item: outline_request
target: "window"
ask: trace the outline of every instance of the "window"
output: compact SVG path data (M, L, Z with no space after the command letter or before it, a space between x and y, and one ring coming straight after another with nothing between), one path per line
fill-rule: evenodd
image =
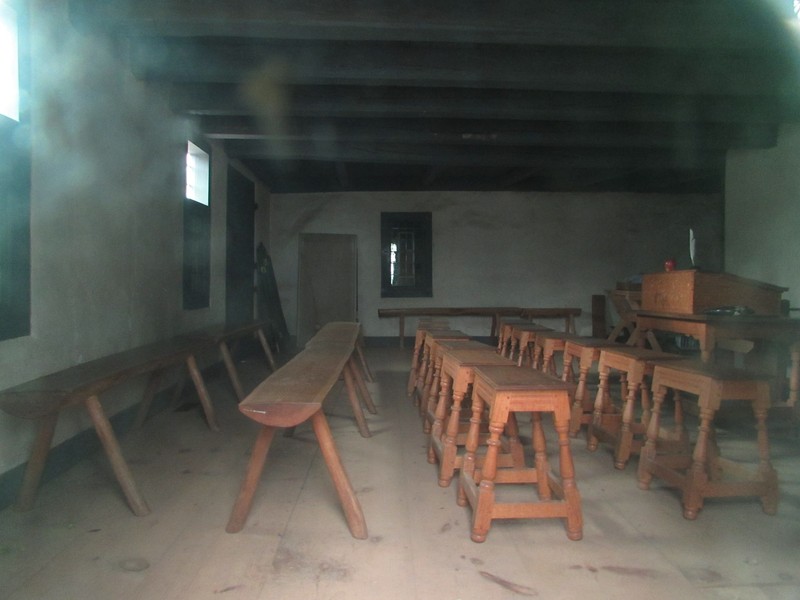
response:
M19 3L19 10L15 12L13 3L0 0L0 340L19 337L30 333L30 137L29 118L24 106L20 105L21 90L27 89L27 61L23 61L25 40L23 34L24 2Z
M185 309L196 309L209 306L210 290L210 223L209 190L210 161L208 153L190 141L187 145L185 160L185 194L183 216L184 235L183 242L184 253L183 260L183 305Z
M381 236L382 258L381 297L432 297L432 213L381 213Z

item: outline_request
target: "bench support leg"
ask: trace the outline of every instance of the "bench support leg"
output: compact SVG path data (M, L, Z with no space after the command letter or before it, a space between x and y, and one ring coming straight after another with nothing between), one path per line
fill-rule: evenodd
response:
M371 435L362 409L350 363L349 362L344 364L343 373L349 401L360 433L362 437L371 437Z
M276 363L272 352L263 330L260 327L257 331L257 335L267 358L270 368L274 373L277 369Z
M263 469L268 451L276 429L270 426L263 426L259 433L252 451L243 483L226 527L226 533L237 533L243 528L251 507L254 494L259 482Z
M215 431L219 431L219 427L216 422L214 409L199 368L193 354L186 358L186 364L203 408L209 428Z
M138 516L144 516L150 513L149 507L138 491L134 479L124 458L112 427L104 412L97 396L93 395L86 399L85 405L108 457L118 481L134 514Z
M361 394L364 405L371 414L377 414L377 410L374 403L365 381L364 376L353 356L350 357L349 364L355 381Z
M244 394L233 359L232 355L225 341L224 340L219 343L219 349L228 374L236 395L239 401L244 400Z
M54 412L38 419L37 433L25 471L17 502L15 508L20 511L27 511L32 509L47 457L52 441L59 413Z
M359 502L341 462L333 440L329 426L322 410L318 410L312 417L312 425L328 469L333 480L334 485L345 513L346 520L352 536L357 539L367 539L368 535L366 522Z
M364 343L363 338L360 333L356 342L355 347L357 353L367 381L374 382L374 377L370 369L365 357L364 348Z

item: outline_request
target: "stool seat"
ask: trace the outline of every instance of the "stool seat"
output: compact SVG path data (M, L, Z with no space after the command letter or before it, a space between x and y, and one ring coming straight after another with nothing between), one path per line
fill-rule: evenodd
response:
M476 542L485 541L493 519L546 518L562 518L566 521L567 538L574 540L582 539L582 517L580 496L576 483L568 433L571 385L539 371L511 366L475 366L474 373L472 411L462 468L460 473L458 503L462 506L471 505L473 512L471 539ZM500 437L511 416L517 412L531 412L534 466L530 468L518 466L498 469L498 456L501 443ZM533 502L496 502L495 489L497 484L535 484L540 500ZM542 419L542 413L551 413L558 439L559 477L550 471ZM479 429L484 405L489 406L489 435L482 467L478 469L476 453L478 446Z
M474 381L474 367L479 366L489 366L493 365L508 366L513 365L512 361L501 356L492 351L480 350L458 347L444 347L441 371L441 388L433 419L427 460L434 465L438 460L439 468L439 486L448 487L456 471L462 467L463 455L458 453L458 447L464 445L461 414L463 400ZM518 462L522 462L522 448L514 431L515 445L512 450L519 450Z
M777 513L778 497L778 478L770 460L766 417L770 404L769 375L757 374L740 369L682 360L662 363L655 366L653 374L653 412L647 428L647 440L640 454L638 474L639 488L648 489L654 476L681 490L684 518L695 520L707 497L735 497L754 496L760 498L764 512L771 515ZM729 400L750 401L755 421L758 466L754 470L721 457L715 439L713 419L722 402ZM697 436L691 454L664 453L660 436L660 415L662 403L669 389L696 395L699 409L699 422Z
M587 434L587 447L591 452L597 449L599 441L609 442L614 447L614 466L618 469L624 469L631 455L639 453L650 414L649 388L644 377L652 375L654 366L663 361L673 361L683 359L680 355L636 347L622 346L601 348L598 369L600 379L595 400L593 415ZM614 405L611 401L609 391L609 375L612 370L619 371L621 380L621 408ZM641 400L641 412L637 419L637 400Z

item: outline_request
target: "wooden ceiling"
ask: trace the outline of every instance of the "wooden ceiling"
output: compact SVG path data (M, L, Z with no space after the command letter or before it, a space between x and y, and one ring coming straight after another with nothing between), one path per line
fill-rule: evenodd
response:
M172 110L193 119L207 136L222 141L229 155L245 164L275 192L321 192L363 190L493 190L703 192L722 192L727 149L773 147L780 123L799 119L800 61L790 0L429 0L339 0L332 2L309 0L69 0L70 18L78 30L107 33L117 39L134 76L168 90Z

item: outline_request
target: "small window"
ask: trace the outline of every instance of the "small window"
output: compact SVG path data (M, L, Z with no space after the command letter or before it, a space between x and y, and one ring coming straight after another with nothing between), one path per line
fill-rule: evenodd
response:
M382 281L381 293L382 297L432 297L432 220L431 213L381 213Z
M188 142L187 146L185 170L186 174L185 196L183 210L183 309L197 309L209 306L210 294L210 239L211 216L209 204L209 190L210 168L209 154L192 142Z
M17 12L5 2L0 0L0 114L15 121L19 121L19 50Z

